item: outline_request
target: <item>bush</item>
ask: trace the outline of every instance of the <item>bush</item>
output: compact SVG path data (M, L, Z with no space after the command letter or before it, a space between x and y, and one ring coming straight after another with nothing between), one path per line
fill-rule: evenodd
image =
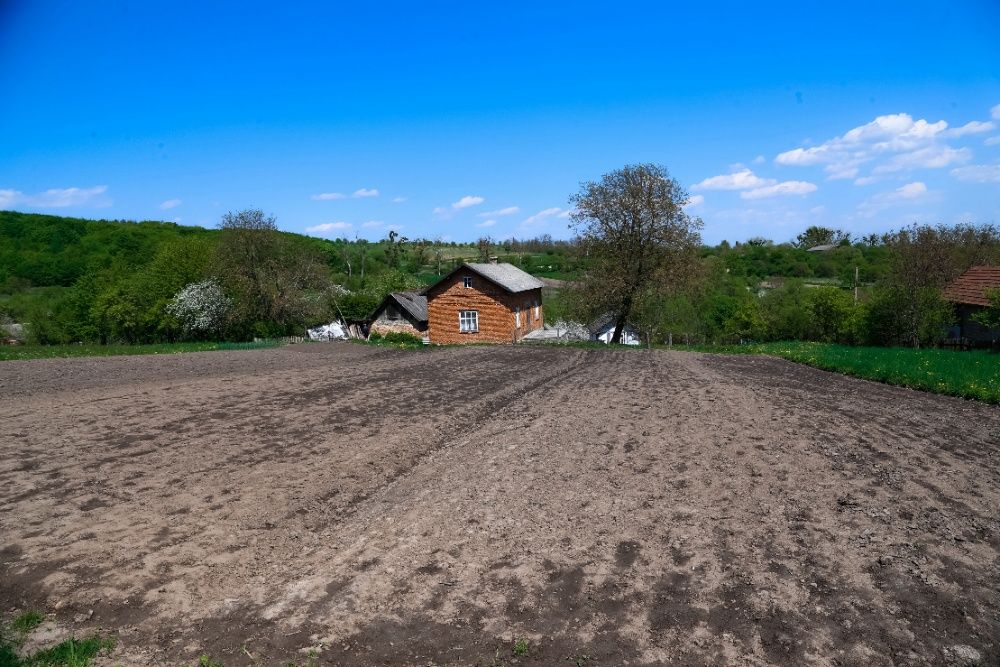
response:
M384 335L382 339L385 343L407 345L422 345L423 343L422 339L410 334L403 332L391 332Z

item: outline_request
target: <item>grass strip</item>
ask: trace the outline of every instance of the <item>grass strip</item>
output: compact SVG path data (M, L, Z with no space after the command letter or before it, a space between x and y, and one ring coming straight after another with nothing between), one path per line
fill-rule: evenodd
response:
M141 355L166 354L224 350L235 350L269 348L280 346L282 342L269 340L252 342L194 342L139 345L102 345L96 344L0 346L0 361L22 360L44 358L89 357L98 356Z
M808 342L776 342L734 346L701 346L692 349L705 352L740 354L762 354L776 356L795 362L856 377L934 393L978 400L1000 405L1000 355L986 351L959 351L939 349L860 347Z

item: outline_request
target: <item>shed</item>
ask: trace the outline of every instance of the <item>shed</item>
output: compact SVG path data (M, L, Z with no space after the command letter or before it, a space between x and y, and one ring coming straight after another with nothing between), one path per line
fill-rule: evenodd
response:
M943 294L945 298L955 304L958 317L959 337L975 344L995 344L1000 338L1000 329L989 329L972 319L973 315L984 310L991 305L986 292L992 289L1000 289L1000 266L976 266L970 268L946 287Z
M395 332L400 333L406 333L423 338L426 334L428 327L428 317L427 298L421 292L391 292L379 305L368 318L370 332L376 332L382 335Z
M527 333L542 328L544 322L541 290L544 283L510 263L464 263L423 292L427 300L429 342L441 344L468 343L511 343L520 341Z
M609 344L613 337L617 316L613 313L605 313L593 321L588 327L591 341ZM621 335L621 344L626 345L641 345L640 333L636 327L630 323L626 322Z

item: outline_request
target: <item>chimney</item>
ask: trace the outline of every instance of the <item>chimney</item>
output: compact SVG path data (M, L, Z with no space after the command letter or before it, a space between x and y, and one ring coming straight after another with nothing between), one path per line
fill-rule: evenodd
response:
M490 256L489 259L489 263L492 264L498 264L498 256Z

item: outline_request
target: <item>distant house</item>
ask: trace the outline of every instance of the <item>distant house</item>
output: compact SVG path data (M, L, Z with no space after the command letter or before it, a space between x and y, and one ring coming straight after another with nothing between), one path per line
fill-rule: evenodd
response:
M588 326L591 341L609 344L613 338L616 322L616 316L612 313L606 313L598 318ZM627 345L641 345L639 330L630 323L626 323L621 334L620 344Z
M994 343L1000 340L1000 329L988 329L972 319L973 315L986 309L991 305L985 293L991 289L1000 289L1000 266L978 266L970 268L944 289L944 297L955 304L959 322L959 336L973 343Z
M417 292L393 292L388 295L368 318L370 332L383 335L395 332L406 333L422 338L427 335L428 325L428 317L427 296Z
M808 248L806 252L825 252L830 251L835 249L840 246L837 244L821 244Z
M517 343L529 332L542 327L544 322L541 291L543 283L510 263L464 263L423 292L426 298L429 341L436 344L493 343Z

